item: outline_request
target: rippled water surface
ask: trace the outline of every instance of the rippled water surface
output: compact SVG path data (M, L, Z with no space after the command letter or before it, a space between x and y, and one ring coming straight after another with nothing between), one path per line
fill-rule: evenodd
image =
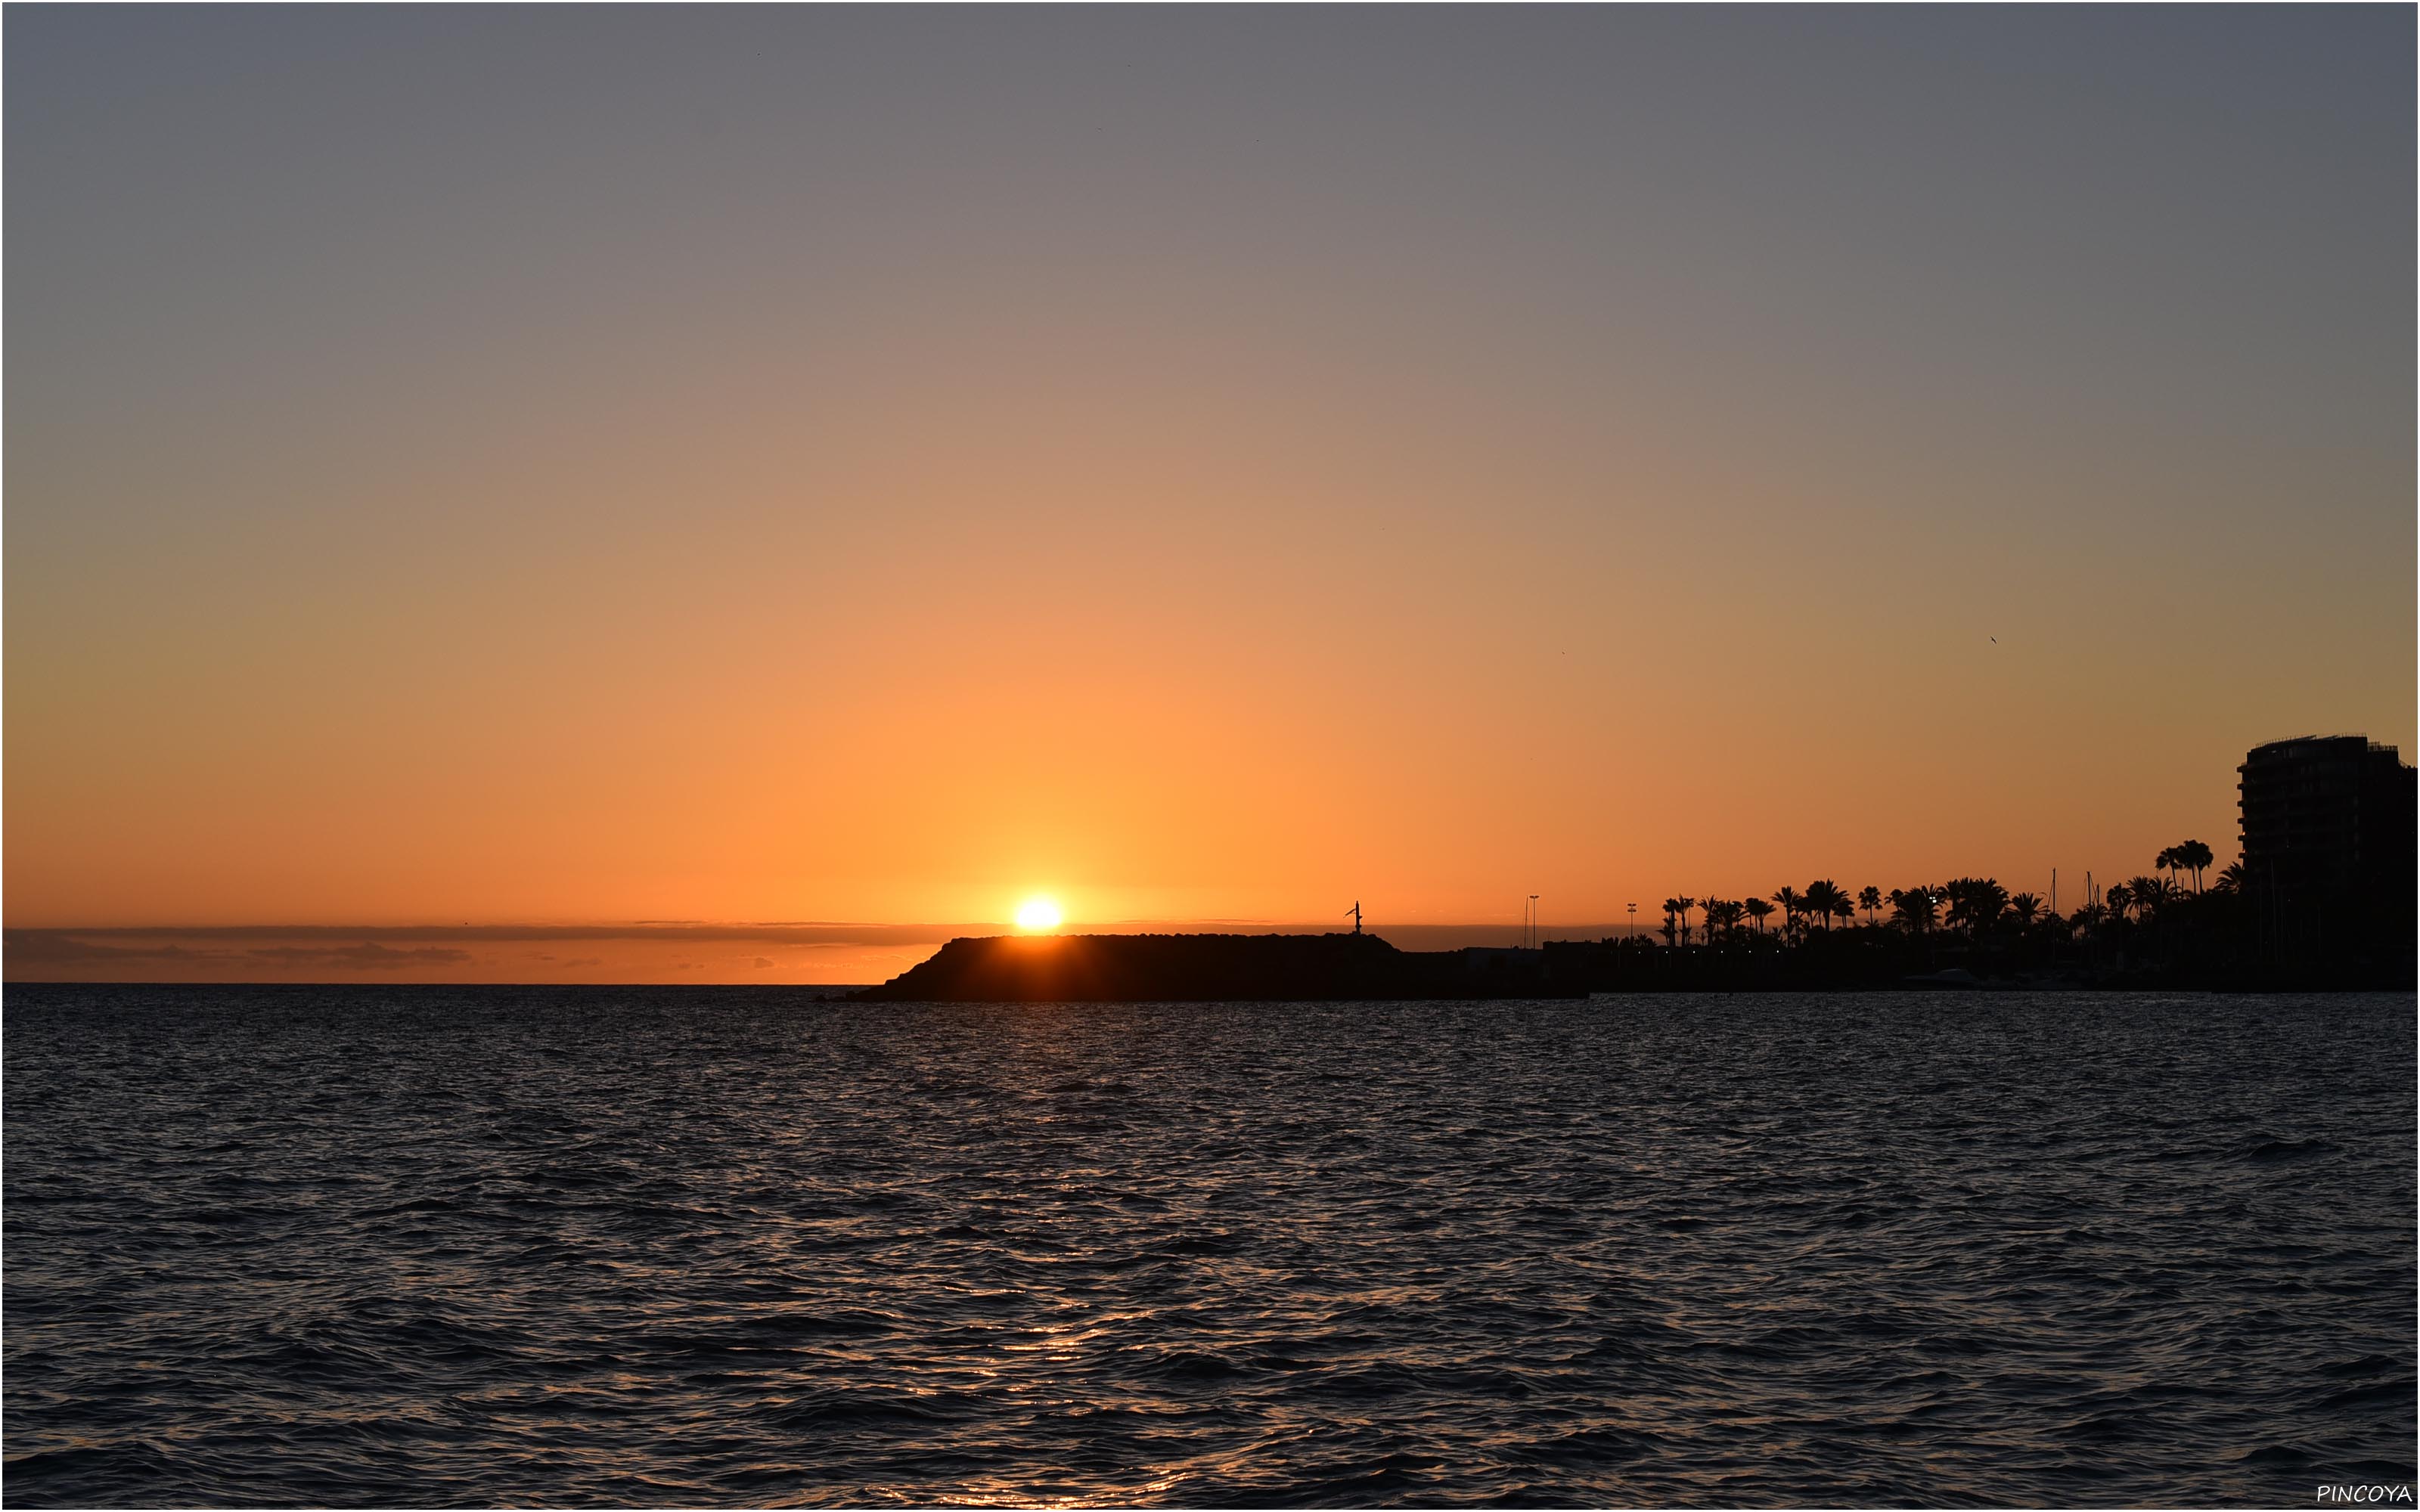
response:
M2307 1503L2319 1480L2410 1480L2415 1450L2415 1009L2411 997L1721 996L1456 1005L858 1006L745 990L13 988L6 1012L5 1490L10 1503Z

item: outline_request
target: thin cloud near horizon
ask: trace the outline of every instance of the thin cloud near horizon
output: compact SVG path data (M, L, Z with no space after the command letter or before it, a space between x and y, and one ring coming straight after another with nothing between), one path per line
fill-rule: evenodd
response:
M15 927L0 932L0 971L10 981L294 983L370 978L398 983L649 983L782 981L803 986L880 982L922 961L951 939L1016 933L1007 924L949 925L326 925ZM1364 928L1404 949L1430 950L1513 944L1519 926L1508 921L1452 924L1371 922ZM1328 933L1342 926L1279 920L1162 920L1079 922L1055 933ZM1594 938L1624 933L1626 924L1548 921L1548 937ZM586 947L578 955L513 949L567 941Z

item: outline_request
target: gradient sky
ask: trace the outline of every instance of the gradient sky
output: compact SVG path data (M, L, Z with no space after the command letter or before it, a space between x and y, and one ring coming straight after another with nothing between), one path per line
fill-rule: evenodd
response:
M1623 902L1992 873L2014 888L2137 872L2182 838L2235 851L2234 767L2252 743L2318 731L2414 743L2414 14L2410 8L1504 9L56 8L10 6L6 21L6 920L12 927L995 920L1038 891L1081 920L1326 919L1360 898L1379 921L1511 921L1533 891L1548 922L1621 918Z

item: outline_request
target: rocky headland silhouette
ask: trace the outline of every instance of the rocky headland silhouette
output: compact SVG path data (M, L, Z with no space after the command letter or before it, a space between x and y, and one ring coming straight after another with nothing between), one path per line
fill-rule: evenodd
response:
M1371 933L1319 934L1101 934L967 937L950 941L934 956L891 981L853 995L862 1001L1283 1001L1579 996L1590 990L1582 980L1554 980L1544 971L1540 952L1509 950L1404 951Z

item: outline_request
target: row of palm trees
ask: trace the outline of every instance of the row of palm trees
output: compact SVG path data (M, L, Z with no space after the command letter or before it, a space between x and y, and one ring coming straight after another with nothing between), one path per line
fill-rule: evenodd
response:
M2192 840L2161 851L2153 868L2166 876L2145 874L2108 887L2067 917L2052 913L2036 893L2010 893L1993 879L1970 877L1887 891L1868 885L1854 895L1832 879L1818 879L1802 890L1786 885L1766 899L1675 896L1664 901L1662 933L1668 944L1689 946L1696 932L1692 911L1701 919L1704 942L1711 945L1750 933L1761 938L1776 910L1783 916L1777 931L1784 941L1798 941L1817 928L1829 932L1837 919L1853 923L1862 911L1868 929L1878 927L1878 916L1888 907L1891 926L1920 936L1944 927L1974 938L2012 929L2019 933L2096 932L2118 923L2148 922L2186 897L2201 895L2203 872L2215 860L2210 846ZM2240 890L2244 877L2239 862L2221 872L2213 889L2223 894ZM2195 887L2189 895L2176 877L2192 872Z

